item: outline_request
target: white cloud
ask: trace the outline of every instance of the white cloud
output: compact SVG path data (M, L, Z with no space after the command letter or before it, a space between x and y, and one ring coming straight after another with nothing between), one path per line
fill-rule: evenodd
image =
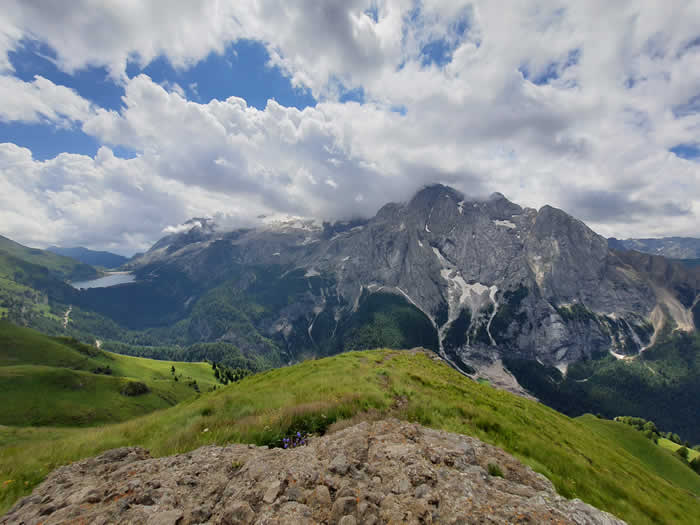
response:
M42 163L27 158L12 169L41 174L7 190L19 192L17 202L35 202L45 217L55 217L51 233L66 238L86 230L102 240L123 237L113 229L125 218L109 211L110 202L136 210L124 229L151 241L165 228L195 215L229 215L233 224L263 212L328 217L373 213L384 201L405 199L424 182L448 182L473 195L497 190L525 205L555 204L584 219L603 234L622 236L696 234L700 195L700 164L676 157L667 150L678 144L696 144L700 135L700 3L679 1L565 2L561 1L465 2L442 0L331 1L142 2L86 2L51 8L32 1L9 2L0 26L0 58L23 37L39 38L56 50L58 65L68 72L91 65L104 65L125 83L125 107L121 112L93 109L57 86L0 79L17 103L0 103L0 119L82 121L84 131L111 145L123 145L140 153L136 160L110 159L111 170L93 158L64 156ZM310 88L322 102L302 111L272 102L261 112L237 98L201 104L185 99L186 92L171 84L165 89L144 76L123 78L129 56L144 64L162 54L178 67L187 67L239 38L252 38L266 43L272 62L287 72L294 84ZM362 87L366 103L337 103L342 90ZM23 227L9 200L2 217L21 232ZM437 65L421 53L429 43L444 59ZM48 237L28 222L31 238ZM364 11L371 5L377 5L377 22ZM9 186L8 171L1 171L0 183Z
M182 223L190 217L206 215L207 210L226 206L233 214L242 200L226 199L214 193L163 178L151 172L142 158L122 159L115 157L109 148L101 147L94 159L81 155L62 154L53 159L41 162L33 159L29 150L10 144L0 144L0 222L3 226L3 233L32 246L44 247L51 244L82 245L129 254L147 249L169 224Z
M104 141L141 149L149 170L164 177L222 195L249 196L248 215L275 212L329 217L372 213L388 199L406 199L418 186L438 179L477 195L500 190L521 203L537 206L552 202L590 221L606 235L660 225L654 217L665 216L664 228L691 232L695 225L694 202L700 198L697 164L675 157L644 135L629 135L626 123L609 123L609 129L579 137L575 133L591 124L585 119L577 123L575 109L557 106L557 99L540 99L535 87L524 84L518 104L534 106L543 123L534 118L519 129L518 119L497 111L488 125L476 121L470 130L459 121L462 109L445 107L456 116L456 123L438 121L441 112L400 115L375 104L343 104L328 102L300 111L270 102L264 111L249 107L238 98L201 104L191 102L156 85L146 76L137 77L126 86L125 109L121 114L103 111L84 125L84 129ZM488 134L488 126L500 125L504 131ZM550 117L556 108L562 115L559 120ZM575 98L558 104L576 106ZM599 197L603 192L611 192L607 200ZM209 214L227 209L209 209ZM362 194L362 199L346 198ZM663 171L665 180L656 176ZM626 140L626 149L618 148Z
M5 52L17 44L18 35L37 38L49 44L57 52L57 63L64 71L73 72L89 65L106 66L115 78L124 76L127 61L132 60L144 66L160 55L166 55L176 67L188 67L213 51L222 52L226 43L238 35L240 25L233 17L235 4L213 0L194 2L186 0L154 0L147 2L136 0L107 0L96 2L89 0L74 0L68 4L61 2L44 2L36 0L10 0L3 3L3 20L0 24L0 45L4 44Z
M166 80L159 84L168 91L176 93L182 98L186 98L186 94L184 89L176 82L171 82Z
M186 232L192 229L193 225L188 223L184 223L176 225L170 225L163 228L162 233L167 234L174 234Z
M47 79L37 75L32 82L25 82L15 77L0 75L0 121L7 122L18 121L31 123L42 122L50 122L59 126L70 126L73 122L85 120L93 111L91 103L80 96L75 91L65 87L57 85Z

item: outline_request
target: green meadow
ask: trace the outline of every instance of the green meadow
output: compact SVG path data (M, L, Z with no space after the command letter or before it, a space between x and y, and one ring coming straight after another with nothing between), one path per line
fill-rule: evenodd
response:
M379 350L347 353L250 376L235 384L185 400L176 406L120 423L94 427L0 427L0 512L7 510L19 497L27 494L55 467L117 446L140 445L156 456L185 452L206 444L242 442L279 446L283 437L298 431L320 435L361 420L394 416L433 427L471 435L505 449L551 480L561 495L579 498L633 523L696 524L700 502L700 477L663 449L626 425L585 416L573 420L543 405L465 378L444 363L423 352Z
M0 424L18 426L82 426L125 421L152 411L169 407L196 396L200 392L212 389L217 383L209 363L187 363L158 361L112 354L67 338L51 338L29 329L18 327L6 322L0 322L0 393L4 402L0 415ZM123 395L127 385L133 382L147 385L148 392L137 396Z

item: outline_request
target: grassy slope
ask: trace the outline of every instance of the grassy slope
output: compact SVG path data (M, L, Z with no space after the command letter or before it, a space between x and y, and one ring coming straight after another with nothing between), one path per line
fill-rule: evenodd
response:
M45 267L53 274L64 279L70 279L89 278L98 276L98 272L90 266L69 257L62 256L48 251L30 248L24 246L0 235L0 251L11 256L32 264Z
M36 315L42 316L60 322L60 318L52 314L49 305L44 302L39 300L43 295L29 287L16 282L9 278L2 275L0 270L0 304L4 303L6 299L12 299L17 300L19 297L23 299L22 303ZM9 309L0 307L1 310L6 311Z
M168 407L194 396L195 392L187 383L195 379L201 391L216 385L212 370L208 363L186 363L157 361L113 354L67 340L49 338L32 330L15 326L6 322L0 322L0 393L7 402L0 414L0 424L13 425L82 425L123 421L151 411ZM151 392L142 396L128 397L119 393L130 379L147 383ZM113 371L111 375L96 374L91 371L108 367ZM173 365L180 381L174 381L171 371Z
M31 365L20 366L0 367L0 396L9 402L3 408L0 423L12 425L91 425L125 420L176 404L180 400L192 397L194 391L183 383L170 385L175 382L148 382L150 393L132 397L119 394L130 379L60 368Z
M682 447L674 442L665 438L660 438L658 444L661 447L671 452L674 452ZM700 452L692 449L688 448L688 460L690 461L695 458L700 456Z
M601 420L589 415L579 417L589 427L605 438L618 442L623 449L638 458L653 471L659 474L679 487L684 488L700 496L700 476L685 465L661 446L657 446L640 432L628 425L608 420ZM663 440L673 445L678 449L678 445L667 440Z
M18 497L29 492L53 467L115 447L127 445L145 445L155 456L183 452L208 443L247 442L274 444L293 431L320 431L342 418L397 416L435 427L472 435L502 447L551 479L561 494L581 499L616 514L631 523L692 523L697 514L699 487L681 488L679 471L687 468L678 461L677 470L663 471L655 462L643 461L646 451L629 452L623 445L628 436L624 430L605 433L608 427L588 418L570 419L545 406L466 379L452 369L422 353L388 351L367 351L350 353L259 374L195 400L124 423L90 429L22 428L0 428L0 511L6 510Z

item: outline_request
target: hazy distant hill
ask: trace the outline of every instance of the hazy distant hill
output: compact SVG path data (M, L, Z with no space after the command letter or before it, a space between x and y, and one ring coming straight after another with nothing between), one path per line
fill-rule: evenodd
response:
M81 247L63 248L65 247L50 246L47 250L56 254L72 258L83 263L93 266L103 267L109 269L117 268L127 262L128 258L114 253L103 251L96 251Z
M673 259L700 259L700 239L688 237L667 237L663 238L654 238L622 239L610 238L608 241L610 248L617 250L633 250L645 253L662 256Z
M82 263L71 258L54 253L49 251L26 247L10 239L0 235L0 255L13 258L29 264L45 267L52 276L65 280L84 280L94 278L99 275L97 271L89 265Z

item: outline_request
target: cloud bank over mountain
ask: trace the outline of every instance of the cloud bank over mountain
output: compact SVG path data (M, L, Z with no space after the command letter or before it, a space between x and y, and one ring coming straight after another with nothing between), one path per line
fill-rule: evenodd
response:
M263 2L76 2L55 7L42 2L8 1L0 28L0 192L0 219L4 234L30 244L77 244L127 253L144 249L167 229L195 216L218 216L229 224L249 224L260 214L289 214L330 219L372 214L387 200L403 200L427 182L445 182L475 197L497 190L522 204L537 207L547 203L567 209L606 236L696 235L700 198L700 6L695 2L510 2L385 1ZM260 93L273 93L255 67L277 75L291 97L304 95L315 103L292 106L272 100L257 108L235 89L213 98L202 95L206 82L248 81ZM36 155L37 142L60 139L75 148L46 159ZM121 94L113 105L104 102L89 73ZM260 45L265 61L236 49L237 41Z

